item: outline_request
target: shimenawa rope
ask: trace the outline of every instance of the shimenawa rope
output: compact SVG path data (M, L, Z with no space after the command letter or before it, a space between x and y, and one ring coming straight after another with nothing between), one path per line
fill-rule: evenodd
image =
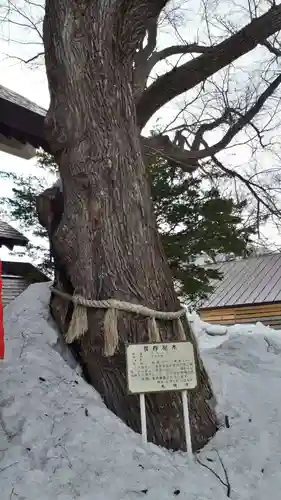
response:
M123 311L147 317L148 321L148 336L150 342L160 342L161 340L159 329L156 320L176 321L177 325L177 334L178 340L187 340L181 319L186 313L185 309L173 312L157 311L144 306L123 301L119 301L114 299L102 300L99 301L86 299L79 295L70 295L51 286L51 291L58 296L68 301L72 301L74 308L68 331L66 335L66 342L71 343L76 339L80 338L88 329L88 325L87 308L106 309L104 320L104 354L107 356L113 356L117 349L119 340L118 331L118 312Z

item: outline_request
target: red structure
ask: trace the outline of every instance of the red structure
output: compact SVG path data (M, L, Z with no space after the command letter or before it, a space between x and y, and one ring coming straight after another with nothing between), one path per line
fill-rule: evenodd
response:
M3 312L2 293L2 263L0 260L0 359L4 359L5 348L4 341L4 328L3 321L4 323L3 316Z

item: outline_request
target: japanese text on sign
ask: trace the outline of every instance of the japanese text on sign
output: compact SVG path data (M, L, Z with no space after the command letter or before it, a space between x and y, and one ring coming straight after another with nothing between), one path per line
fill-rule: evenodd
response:
M181 391L195 388L197 383L193 345L189 342L176 342L174 343L140 344L131 344L127 346L127 368L128 386L129 392L138 394L143 393L170 391Z

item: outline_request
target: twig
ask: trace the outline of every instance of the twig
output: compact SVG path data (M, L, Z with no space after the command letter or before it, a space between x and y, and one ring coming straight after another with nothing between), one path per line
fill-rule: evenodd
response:
M228 475L228 473L222 460L217 450L215 450L217 454L223 470L225 476L225 480L222 479L216 471L206 464L204 464L197 456L197 462L211 472L219 481L222 485L226 487L226 489L227 497L230 498L231 492L231 487Z
M281 55L281 50L275 47L267 40L266 40L261 44L264 46L272 53L277 57L280 57Z
M259 206L257 211L260 211L260 205L264 206L271 214L275 215L280 216L280 211L275 205L272 200L267 201L268 196L267 189L260 185L246 178L242 175L236 171L225 167L222 163L215 155L211 155L212 160L218 168L226 173L229 177L234 179L236 178L246 185L246 186L256 200ZM202 139L202 143L207 147L209 146L206 141ZM265 198L262 198L257 191L258 189L263 195L264 193Z
M0 468L0 473L1 473L11 467L19 463L18 462L17 460L16 462L12 463L5 467L1 469Z
M23 63L28 64L34 61L41 56L45 54L44 50L43 52L38 53L32 57L26 60L23 59L19 57L15 56L7 56L11 59L15 59Z
M215 450L217 454L222 467L225 475L225 479L227 488L227 497L230 498L231 491L231 487L227 470L219 453L217 450Z

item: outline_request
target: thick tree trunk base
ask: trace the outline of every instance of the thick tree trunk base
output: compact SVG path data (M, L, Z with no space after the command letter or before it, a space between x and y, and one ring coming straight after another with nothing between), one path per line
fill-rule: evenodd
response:
M141 433L139 397L128 394L126 376L125 345L123 340L117 353L112 357L104 357L103 352L103 338L99 337L99 342L95 341L93 346L92 339L97 339L97 332L102 331L104 313L93 310L89 312L89 332L80 340L73 343L72 347L81 364L87 381L92 384L102 397L107 407L136 432ZM158 445L174 450L185 449L185 445L181 397L180 393L160 393L146 395L148 440ZM217 429L217 424L215 416L208 403L207 396L210 391L207 385L203 391L201 383L198 388L191 392L190 399L190 407L193 449L197 450L203 447L215 433ZM143 341L148 341L146 334L146 322L141 318L136 318L125 315L119 320L118 330L131 333L131 342L136 342L139 337ZM58 325L62 322L59 301L55 296L51 303L51 311ZM65 320L71 317L72 306L70 304L67 315L64 311ZM62 281L62 272L60 276L56 286ZM67 320L63 331L66 332Z
M120 334L119 349L113 357L104 357L103 352L103 327L104 311L88 310L89 331L80 339L72 344L71 348L83 368L85 378L101 395L107 407L135 431L140 433L141 429L140 419L139 398L128 394L127 389L125 353L125 342L148 342L146 319L123 313L119 319L118 330ZM160 393L147 395L146 399L148 434L148 440L158 445L174 450L185 449L182 405L180 393ZM197 358L199 381L198 387L190 393L190 407L193 450L198 450L204 446L215 433L217 429L217 423L214 411L209 404L213 396L209 380L201 361ZM58 188L48 190L39 197L38 208L41 223L48 228L51 240L60 222L63 208L63 195ZM52 314L63 336L67 332L73 309L72 304L53 294L50 306ZM55 287L68 293L73 294L73 288L63 265L57 255L53 255L55 262ZM164 322L160 324L160 328L162 339L175 339L175 332L168 330Z
M55 286L67 292L78 294L89 300L117 299L164 311L177 311L181 306L173 287L173 281L157 230L146 169L141 152L140 133L137 123L133 87L133 58L145 35L148 20L156 19L167 0L155 1L94 2L76 2L72 0L61 0L57 10L55 0L47 0L44 23L44 39L47 73L50 91L50 106L46 118L46 134L59 169L64 192L51 197L46 219L55 260L56 274ZM91 384L98 390L108 407L134 430L140 432L140 417L137 397L129 396L127 392L124 344L129 343L140 343L148 340L145 319L122 313L118 321L119 349L113 357L107 358L103 355L104 337L103 327L104 311L88 310L88 331L74 346ZM180 395L175 393L164 393L147 396L148 439L159 445L175 449L184 448L183 422ZM216 418L207 401L212 393L209 381L197 352L198 386L190 396L193 449L201 448L216 432ZM58 297L53 297L51 303L52 313L63 334L67 331L72 312L72 304L66 304ZM170 322L160 322L160 336L163 341L176 340L176 335ZM185 324L186 338L191 339L190 328Z

